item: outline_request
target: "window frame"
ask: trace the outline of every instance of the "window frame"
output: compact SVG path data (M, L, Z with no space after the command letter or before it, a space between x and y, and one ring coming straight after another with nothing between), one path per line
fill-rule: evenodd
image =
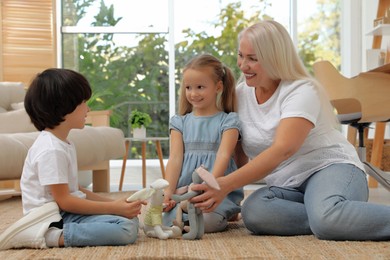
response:
M168 28L164 29L147 27L134 29L111 27L91 27L69 26L62 26L62 12L61 8L56 8L57 42L56 40L57 48L57 67L62 67L62 34L69 33L128 33L132 34L137 33L168 33L168 46L169 86L169 111L170 117L174 115L176 110L175 74L175 53L174 44L175 40L174 29L174 0L168 0L168 18L169 16ZM361 71L362 67L362 34L361 27L357 21L361 18L361 1L354 1L353 5L351 0L342 0L341 41L341 56L342 62L341 67L342 73L349 75L353 74L357 71ZM297 0L289 0L290 8L289 31L295 46L298 46ZM61 7L62 0L56 0L56 6ZM351 43L360 43L357 46ZM351 62L346 61L351 60Z

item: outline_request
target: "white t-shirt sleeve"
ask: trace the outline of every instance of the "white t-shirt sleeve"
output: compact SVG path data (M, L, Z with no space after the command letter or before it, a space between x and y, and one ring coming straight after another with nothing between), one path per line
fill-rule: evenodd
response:
M36 167L38 168L39 181L42 186L67 183L69 182L68 177L68 173L70 172L69 165L70 158L67 157L69 156L65 151L61 150L54 149L52 150L48 150L40 154L40 155L37 159L36 163Z
M304 118L316 125L318 116L319 116L321 108L321 102L315 87L311 85L306 82L300 86L299 84L294 87L282 102L281 107L281 119L293 117L299 117Z

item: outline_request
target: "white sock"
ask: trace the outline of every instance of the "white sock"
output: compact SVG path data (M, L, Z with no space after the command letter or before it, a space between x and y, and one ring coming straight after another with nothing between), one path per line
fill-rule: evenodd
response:
M59 247L59 239L61 235L63 230L55 227L50 227L46 233L45 234L45 239L47 247Z

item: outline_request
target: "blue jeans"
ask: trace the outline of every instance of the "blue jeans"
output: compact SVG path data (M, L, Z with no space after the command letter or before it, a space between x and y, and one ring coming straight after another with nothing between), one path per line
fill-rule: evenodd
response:
M368 203L368 191L366 175L361 169L349 164L335 164L317 172L298 188L293 189L289 188L269 187L261 188L250 195L245 201L242 208L242 216L246 228L257 235L306 235L313 234L320 239L333 240L390 240L390 206Z
M63 231L65 247L92 246L111 246L132 244L137 240L139 223L138 218L129 219L124 217L113 215L81 215L64 212L62 210L61 214L64 222Z

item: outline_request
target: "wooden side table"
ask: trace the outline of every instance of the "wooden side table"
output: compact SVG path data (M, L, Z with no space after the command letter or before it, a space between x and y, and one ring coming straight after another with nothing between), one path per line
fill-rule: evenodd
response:
M144 189L146 186L146 146L147 142L151 141L155 143L156 149L160 164L161 171L162 173L162 177L165 178L165 168L163 160L163 156L161 146L161 141L169 140L169 137L154 137L138 138L128 137L130 138L125 138L125 146L126 152L123 158L121 174L119 185L119 191L122 191L124 176L126 168L127 159L130 147L131 142L141 142L142 144L141 150L142 158L142 183Z

